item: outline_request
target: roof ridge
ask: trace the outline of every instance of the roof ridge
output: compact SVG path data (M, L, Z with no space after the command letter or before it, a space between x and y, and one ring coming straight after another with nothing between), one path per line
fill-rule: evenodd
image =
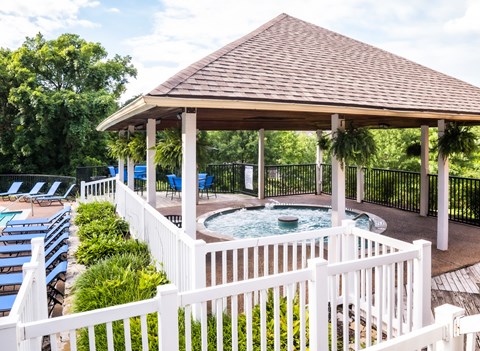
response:
M227 54L271 27L282 20L291 16L287 15L289 14L283 13L259 27L253 31L238 39L226 45L209 55L190 65L174 75L145 95L151 95L166 94L187 79L221 57Z

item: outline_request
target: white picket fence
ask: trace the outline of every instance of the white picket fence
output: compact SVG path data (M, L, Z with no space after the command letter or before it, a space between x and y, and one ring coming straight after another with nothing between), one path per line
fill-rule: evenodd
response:
M290 235L207 244L190 238L124 185L117 181L115 199L118 213L126 218L135 237L148 243L154 256L175 285L159 287L157 298L125 305L52 319L30 320L13 311L9 317L9 323L0 323L0 337L7 350L38 350L28 343L49 335L53 351L69 334L70 350L76 350L79 334L89 344L90 350L114 350L114 335L118 334L116 327L123 330L122 348L130 350L139 343L144 351L149 349L148 336L154 315L158 316L157 338L160 350L177 350L180 343L187 350L207 350L212 339L218 350L223 350L224 345L231 344L233 350L259 348L263 350L337 350L337 341L342 342L344 350L373 348L393 350L397 342L404 342L408 345L448 344L451 350L461 350L452 346L453 340L439 331L452 323L452 317L437 320L431 327L430 294L430 243L423 240L410 244L355 228L350 221L341 227ZM138 329L139 324L141 340L130 340L131 330ZM182 308L184 324L178 329L178 308ZM464 322L464 333L473 333L472 322ZM95 326L104 324L104 331Z
M116 186L117 182L115 177L88 182L82 181L80 187L80 196L79 201L83 202L102 201L109 201L113 203L115 200Z

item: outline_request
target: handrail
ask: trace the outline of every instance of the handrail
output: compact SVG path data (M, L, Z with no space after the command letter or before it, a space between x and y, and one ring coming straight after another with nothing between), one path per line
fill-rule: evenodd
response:
M0 213L3 213L7 211L7 210L11 210L11 207L16 204L20 202L21 198L22 199L29 195L28 194L24 194L15 199L15 201L14 201L9 205L0 210ZM34 215L33 202L32 198L30 202L31 206L31 216L33 216Z
M354 221L355 221L359 219L364 216L368 218L367 219L369 223L369 230L370 230L375 226L375 222L374 221L370 216L369 214L365 212L361 212L352 219Z

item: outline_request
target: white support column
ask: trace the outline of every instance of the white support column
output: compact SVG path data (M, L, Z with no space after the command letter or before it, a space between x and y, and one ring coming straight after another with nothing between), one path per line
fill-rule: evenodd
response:
M323 189L323 180L322 169L321 165L323 160L323 150L319 147L319 142L321 139L324 131L318 130L316 132L317 137L316 156L316 194L319 195L322 193Z
M342 168L340 161L332 154L332 226L337 226L341 225L341 221L345 218L345 169L346 165ZM344 129L344 125L343 120L340 119L338 114L332 114L332 133L336 133L337 129Z
M426 125L421 125L421 157L420 192L420 216L428 216L429 189L429 181L428 177L429 171L429 127Z
M264 156L265 146L265 132L263 128L258 131L258 199L265 199L265 160Z
M443 157L443 156L439 151L438 158L438 205L437 228L437 249L442 250L448 250L448 234L449 200L449 193L448 189L449 181L449 161ZM438 120L438 137L442 136L445 130L445 120Z
M135 166L134 162L131 158L127 158L127 184L129 189L134 190L134 170ZM133 133L134 133L134 126L130 125L128 128L129 135Z
M364 196L365 185L364 184L364 168L360 166L357 166L356 173L356 183L357 191L356 202L358 203L362 203Z
M149 119L147 123L146 146L147 146L146 157L146 179L147 177L146 192L147 202L156 209L156 176L154 160L155 153L156 137L156 119Z
M182 191L182 227L185 232L194 239L196 238L196 208L198 180L196 166L196 128L197 120L196 109L187 108L186 112L182 113Z

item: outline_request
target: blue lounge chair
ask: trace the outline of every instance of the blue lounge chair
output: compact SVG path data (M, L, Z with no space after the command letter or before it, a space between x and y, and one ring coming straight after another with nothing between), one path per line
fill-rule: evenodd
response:
M11 310L17 295L15 294L10 294L8 295L1 295L0 298L0 314L5 317L5 313L10 311Z
M68 245L60 241L49 246L49 247L45 252L45 258L47 259L46 264L46 269L50 265L55 262L55 257L62 257L62 254L66 254L68 251ZM0 258L0 272L7 271L20 267L25 263L30 262L32 256L20 256L18 257L14 257ZM57 243L57 245L54 244Z
M23 183L24 182L13 182L10 187L6 192L0 193L0 197L4 200L5 200L5 198L9 199L9 197L18 193L20 188Z
M23 234L46 233L57 226L57 222L54 222L44 225L16 226L9 226L4 228L1 235ZM61 220L64 221L68 221L70 220L70 216L68 215L63 217Z
M0 254L11 255L23 253L31 252L31 244L16 244L10 245L0 246ZM60 236L55 239L56 236L52 236L47 239L45 243L45 250L52 245L56 246L61 242L67 240L69 236L67 232L62 232Z
M55 181L50 187L47 193L40 194L30 195L25 196L25 201L32 200L30 201L35 201L36 198L41 197L50 196L54 196L56 192L61 184L61 182L59 181Z
M32 195L36 195L40 193L41 188L45 185L45 182L37 182L32 188L29 192L25 193L19 193L13 194L8 197L10 201L13 201L18 199L22 200L27 201L27 197Z
M59 293L63 298L63 294L55 287L59 281L65 281L66 277L66 273L68 264L67 261L63 261L59 263L55 267L51 272L47 274L46 279L48 302L49 316L57 303L60 303L57 298ZM0 295L0 313L4 314L9 311L10 311L14 303L17 294L10 294L6 295ZM21 285L21 280L20 283L9 285ZM15 274L7 274L12 276ZM11 278L12 282L15 278Z
M71 207L70 206L66 206L65 208L57 212L53 215L51 217L39 218L34 218L22 220L11 220L7 222L5 226L7 227L12 226L20 226L41 225L45 225L59 221L63 216L68 215L69 215L71 211Z
M54 202L59 202L60 206L64 203L61 201L66 201L68 197L72 197L71 193L73 189L76 185L72 184L67 190L64 195L58 196L48 196L38 197L34 200L41 206L47 205L49 206Z
M20 234L4 235L0 236L0 242L5 244L18 243L29 241L36 237L42 237L46 240L52 236L57 236L63 231L70 227L69 218L65 218L54 226L47 232L25 233Z

